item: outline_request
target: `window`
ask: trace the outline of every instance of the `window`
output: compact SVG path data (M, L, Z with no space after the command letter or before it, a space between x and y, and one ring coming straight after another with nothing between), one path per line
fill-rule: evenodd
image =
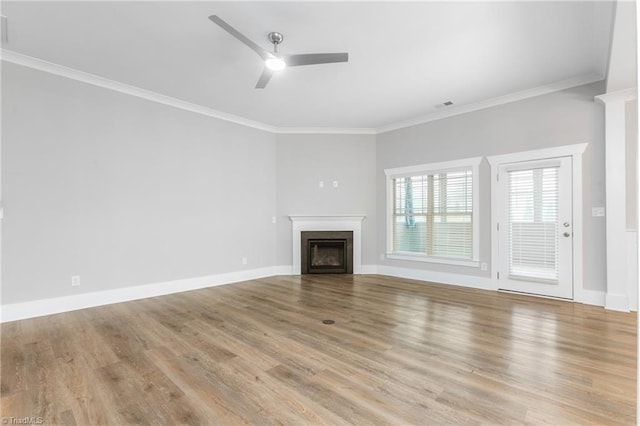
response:
M508 186L508 200L509 212L508 216L509 260L509 277L517 279L526 279L552 283L558 283L559 274L559 250L557 237L559 225L558 213L559 195L559 166L551 166L542 168L508 171L506 175Z
M415 260L473 266L477 266L478 239L477 234L477 195L478 189L477 172L481 158L384 170L387 176L388 195L387 258Z

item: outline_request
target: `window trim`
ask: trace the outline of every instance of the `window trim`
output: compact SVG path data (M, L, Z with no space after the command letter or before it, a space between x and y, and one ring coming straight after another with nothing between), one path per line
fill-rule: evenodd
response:
M475 157L465 159L385 169L386 181L386 259L426 262L462 266L479 267L479 187L479 165L484 157ZM393 184L393 179L423 174L430 174L451 172L470 167L472 171L472 236L473 242L471 259L448 258L417 253L397 252L393 251Z

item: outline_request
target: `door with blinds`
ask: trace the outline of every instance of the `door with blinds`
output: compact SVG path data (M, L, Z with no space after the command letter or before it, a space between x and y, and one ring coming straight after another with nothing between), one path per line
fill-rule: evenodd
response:
M498 283L500 289L561 298L573 299L573 241L572 212L572 163L571 156L537 161L505 164L499 166L498 183L499 196L498 231L499 250Z

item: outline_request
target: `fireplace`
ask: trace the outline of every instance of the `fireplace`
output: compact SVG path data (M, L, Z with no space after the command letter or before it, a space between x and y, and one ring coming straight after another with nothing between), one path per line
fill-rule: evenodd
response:
M347 267L348 273L358 274L362 273L361 238L362 230L362 222L365 217L364 215L338 215L290 215L289 217L292 223L292 255L291 274L296 275L303 273L302 269L307 260L306 251L308 248L307 244L302 244L302 232L316 232L325 231L332 232L345 231L351 233L350 247L347 247ZM314 238L322 239L326 239L326 235L322 235ZM338 237L329 237L329 239L336 238L348 238L343 236ZM304 257L302 253L303 249L305 250Z
M301 274L319 274L323 273L344 274L353 274L353 231L302 231L300 243L301 251Z

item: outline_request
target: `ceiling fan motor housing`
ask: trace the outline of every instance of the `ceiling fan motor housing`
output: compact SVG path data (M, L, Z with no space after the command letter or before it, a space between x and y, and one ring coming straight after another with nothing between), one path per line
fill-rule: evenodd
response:
M268 35L268 40L269 38L270 42L276 45L280 44L283 40L283 34L278 32L270 32Z

